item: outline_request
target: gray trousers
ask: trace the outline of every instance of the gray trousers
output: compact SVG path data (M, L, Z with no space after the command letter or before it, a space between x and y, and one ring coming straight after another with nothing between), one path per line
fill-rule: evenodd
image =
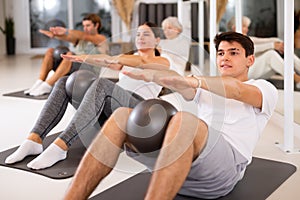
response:
M115 110L120 107L127 107L134 108L138 103L144 99L138 95L129 91L123 89L110 80L103 78L97 78L87 91L82 101L73 118L69 124L59 137L69 146L79 137L88 145L92 139L88 137L92 137L100 130L102 123L99 123L99 119L104 120L108 118L113 112ZM43 140L49 132L57 125L62 118L67 108L69 102L73 102L66 93L65 84L68 77L63 77L58 80L42 110L38 119L31 132L38 133ZM87 135L92 134L92 136Z

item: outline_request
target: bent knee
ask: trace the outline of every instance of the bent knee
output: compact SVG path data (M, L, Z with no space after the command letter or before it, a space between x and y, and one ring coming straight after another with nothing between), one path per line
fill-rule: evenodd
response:
M196 116L195 115L188 112L183 111L179 111L173 116L169 124L169 126L171 126L175 127L179 130L181 130L180 132L187 136L189 135L194 138L198 137L198 135L205 138L208 133L208 127L206 123L201 119Z
M124 107L119 107L121 108L117 108L109 118L107 121L107 124L115 124L124 132L126 132L126 128L128 119L132 109Z
M62 59L61 64L60 62L59 68L65 69L66 72L69 72L71 68L72 64L72 61L64 59Z
M129 116L132 110L131 108L125 107L120 107L116 109L113 114L116 116Z
M54 48L51 48L47 49L47 50L45 54L45 56L49 56L53 57L54 52Z
M65 88L66 82L68 78L68 76L64 76L60 78L56 81L55 85L59 85L56 87L61 87Z

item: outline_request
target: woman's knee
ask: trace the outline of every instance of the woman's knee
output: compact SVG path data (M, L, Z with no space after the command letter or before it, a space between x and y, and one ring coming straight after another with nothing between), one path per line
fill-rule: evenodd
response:
M92 85L93 88L97 90L95 91L98 93L102 92L101 93L105 92L103 93L107 94L111 94L113 89L113 87L114 83L113 85L108 79L104 78L97 78Z
M107 86L109 84L111 84L107 82L111 82L107 79L105 78L99 78L97 79L98 85L105 86Z
M60 78L56 81L55 86L56 87L65 88L66 83L68 78L68 76L64 76Z

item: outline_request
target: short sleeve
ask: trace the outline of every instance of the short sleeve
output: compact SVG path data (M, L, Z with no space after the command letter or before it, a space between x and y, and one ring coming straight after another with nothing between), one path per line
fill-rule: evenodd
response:
M265 113L267 116L271 117L275 109L277 103L278 97L278 92L274 85L273 85L269 82L265 80L257 80L252 83L252 84L259 88L262 93L263 101L262 106L261 113Z

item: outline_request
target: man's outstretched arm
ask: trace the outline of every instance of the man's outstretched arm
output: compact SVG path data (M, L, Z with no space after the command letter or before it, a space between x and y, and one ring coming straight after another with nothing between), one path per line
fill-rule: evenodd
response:
M181 94L186 100L190 100L194 98L196 90L196 88L201 88L223 97L240 101L255 106L253 107L262 108L262 95L261 91L257 87L253 85L247 84L235 78L227 76L214 76L216 77L203 76L183 77L174 71L170 70L159 70L161 71L145 69L141 71L122 72L126 75L132 78L146 81L151 82L151 81L168 88ZM257 98L252 98L255 96Z

